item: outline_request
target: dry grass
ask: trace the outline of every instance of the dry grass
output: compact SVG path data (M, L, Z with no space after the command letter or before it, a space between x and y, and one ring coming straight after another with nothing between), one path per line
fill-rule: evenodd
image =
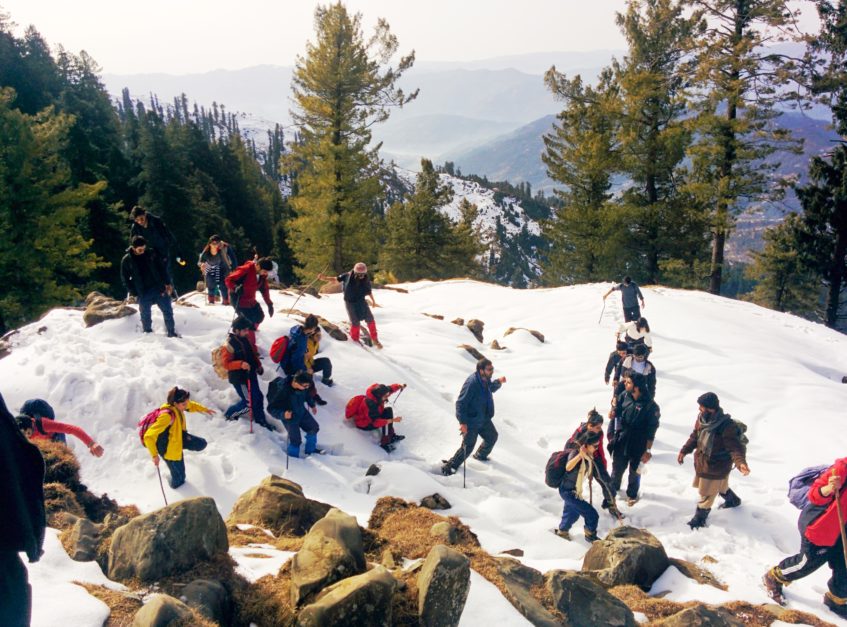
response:
M109 608L111 613L104 627L122 627L129 626L132 622L134 615L142 605L140 598L130 594L109 589L102 586L79 582L73 582L85 589L89 594L104 602Z
M59 514L65 512L72 514L78 517L84 516L84 510L77 500L75 494L64 484L58 482L44 483L45 508L48 524L52 526L68 525L67 519Z
M228 540L230 546L247 546L251 544L265 544L274 545L278 539L268 535L262 529L255 527L243 530L239 529L236 525L227 525L227 532Z
M241 586L234 590L233 598L236 606L236 613L233 624L237 627L248 627L253 624L263 627L290 627L296 623L296 614L290 603L290 569L285 565L276 577L270 575L263 577L254 583Z

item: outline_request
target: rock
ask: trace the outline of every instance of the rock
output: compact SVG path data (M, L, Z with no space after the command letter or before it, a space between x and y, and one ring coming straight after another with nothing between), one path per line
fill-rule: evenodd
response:
M842 384L847 384L847 376L843 376L842 379Z
M483 336L484 322L480 320L476 319L470 319L466 324L467 328L472 332L475 337L479 342L483 342Z
M438 493L433 494L425 497L421 500L420 505L421 507L425 507L431 510L439 510L450 509L452 506L449 501Z
M392 599L397 582L385 568L377 566L366 573L347 578L331 586L313 603L304 607L299 614L297 625L304 627L347 626L360 626L364 627L377 626L389 627L392 623Z
M292 534L298 536L303 535L330 510L331 506L305 497L301 487L295 483L271 474L259 484L241 495L235 504L227 520L227 525L246 524L253 524L270 530L276 535Z
M473 356L477 360L484 358L484 355L475 348L469 345L465 344L461 344L457 347L464 349Z
M443 545L436 545L430 551L417 578L418 594L418 612L420 616L420 624L430 627L456 627L459 623L470 588L470 562L466 556Z
M712 607L701 604L697 604L662 620L656 621L653 625L664 627L744 627L744 622L735 618L731 612L721 607Z
M133 619L130 627L166 627L177 621L181 621L185 624L191 624L192 612L188 606L175 598L165 594L155 594L138 610Z
M669 559L671 565L676 567L683 575L701 584L710 585L716 588L724 591L729 590L727 586L719 581L714 575L707 570L688 561L674 558Z
M497 340L496 339L491 342L490 347L494 350L505 350L506 347L501 346Z
M296 607L308 596L339 580L347 578L364 571L366 567L361 533L355 518L335 508L331 508L325 517L315 523L306 536L302 547L291 561L291 604Z
M206 289L206 285L204 280L198 280L196 283L195 287L195 291L201 293L203 293Z
M460 326L464 326L464 319L462 318L457 318L453 320L452 319L451 323Z
M522 327L510 327L503 333L504 337L508 336L518 330L525 330L542 343L546 342L545 341L545 336L541 333L535 330L530 329Z
M365 474L365 476L374 476L379 474L381 470L381 468L376 464L371 464L367 470Z
M581 571L594 571L600 582L607 587L629 584L635 584L646 590L650 588L655 580L666 570L670 563L664 548L657 538L647 531L626 526L613 529L603 540L593 543L585 555Z
M434 537L447 544L454 545L457 541L458 536L456 527L446 521L436 523L431 527L430 536Z
M99 527L86 518L78 518L75 522L68 537L69 553L72 560L83 562L92 561L96 558L96 553L99 541Z
M106 320L126 317L136 313L136 309L130 307L123 302L112 299L98 292L92 292L86 297L85 304L86 306L83 315L83 321L87 328L100 323Z
M424 313L425 316L438 320L444 320L444 316L442 315L436 314Z
M337 294L343 292L343 285L336 281L332 280L320 286L319 293L324 294Z
M521 557L525 554L524 550L517 548L513 549L510 549L502 551L501 552L502 554L509 555L517 557Z
M11 353L11 345L8 341L4 340L0 340L0 359L1 359L7 356Z
M397 567L392 551L388 547L383 551L381 561L381 565L390 570L395 570Z
M560 621L539 602L530 592L530 588L543 584L543 577L540 572L526 566L516 559L509 557L494 557L496 565L505 585L505 596L514 607L536 627L560 627Z
M229 624L232 611L232 602L228 591L219 581L199 579L191 582L184 588L181 597L182 601L208 619L222 625Z
M338 341L348 341L348 335L339 327L335 324L321 317L318 317L319 324L324 331L334 339Z
M589 576L575 572L555 570L545 574L546 589L551 595L554 605L565 616L565 625L602 625L610 627L637 627L637 622L632 611L621 601L609 593Z
M134 577L146 582L158 580L169 575L187 571L201 562L228 552L226 527L213 499L206 497L197 497L178 502L156 511L134 518L114 531L109 549L108 578L115 580L128 579Z
M702 559L703 562L707 563L714 564L718 563L718 560L712 556L707 554Z

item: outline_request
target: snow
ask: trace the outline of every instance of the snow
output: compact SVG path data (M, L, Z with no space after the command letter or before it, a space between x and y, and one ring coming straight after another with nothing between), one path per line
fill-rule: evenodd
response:
M532 624L521 614L503 597L498 588L475 571L471 569L470 584L470 589L463 613L459 623L459 627L473 627L481 625L498 625L498 627L524 627Z
M251 544L246 547L231 547L229 551L230 556L237 562L236 571L250 582L254 582L266 575L276 575L283 564L295 554L295 552L279 550L270 545Z
M233 389L210 368L210 350L224 339L232 309L204 306L202 294L187 297L196 307L175 307L180 340L165 338L159 313L154 311L155 335L142 336L136 315L85 329L78 310L56 310L11 336L12 354L0 361L0 391L13 411L30 397L45 397L56 409L59 418L80 425L105 447L105 457L94 459L78 441L71 444L81 461L83 480L94 491L149 511L163 505L157 476L135 430L138 419L161 402L174 384L192 391L192 398L220 412L214 417L188 413L188 430L209 440L206 451L186 454L187 484L177 491L165 487L169 502L197 495L211 495L225 517L238 496L272 472L303 485L305 495L337 506L366 524L376 500L385 494L415 500L438 491L454 505L445 513L462 517L490 553L516 548L524 549L523 563L540 570L578 568L587 547L576 524L575 542L565 542L550 532L561 516L561 498L543 483L543 465L593 406L606 413L610 392L601 375L620 319L620 304L612 297L599 324L597 318L608 283L524 291L464 280L403 284L410 292L376 291L376 317L385 349L380 352L325 338L323 354L333 360L335 388L317 387L329 404L318 411L319 441L335 454L290 460L287 471L283 435L222 420L220 413L236 399ZM650 529L673 556L700 563L730 587L728 593L690 583L671 568L653 589L672 591L669 598L768 601L759 581L767 568L798 549L797 512L786 500L787 480L801 468L843 456L847 437L842 427L847 387L839 382L847 370L847 338L820 325L741 302L692 291L642 287L653 332L661 422L639 504L623 508L629 524ZM725 410L748 425L750 477L731 474L731 484L744 502L740 509L712 511L708 527L693 533L685 524L695 509L692 460L677 466L676 455L695 421L697 396L710 389L718 394ZM500 438L488 464L470 458L467 464L467 489L462 489L462 474L443 478L437 468L460 444L453 404L464 378L474 370L474 359L456 345L471 343L494 361L496 373L509 379L495 397ZM65 581L83 578L73 569L98 567L69 562L52 535L44 562L30 566L35 592L35 625L55 624L53 593L69 587L61 616L79 612L75 625L102 625L102 605ZM405 418L397 430L407 437L389 457L369 436L343 424L345 401L376 381L409 383L394 411ZM826 568L786 589L789 607L838 621L820 602L830 572ZM285 316L295 297L274 291L276 317L265 321L258 336L263 351L296 321ZM340 323L346 319L340 294L316 299L305 295L297 306ZM481 583L475 578L464 622L481 624L495 603L493 594L479 603ZM233 550L245 572L272 572L284 557L246 558ZM446 322L456 317L485 321L485 344L479 344L467 329ZM536 329L547 337L544 345L525 332L502 336L510 325ZM611 517L601 513L600 536L612 527ZM383 471L365 478L365 470L376 461ZM508 350L494 351L487 346L495 338ZM274 376L268 358L263 386ZM423 316L423 312L444 315L444 322ZM262 545L247 552L268 552Z

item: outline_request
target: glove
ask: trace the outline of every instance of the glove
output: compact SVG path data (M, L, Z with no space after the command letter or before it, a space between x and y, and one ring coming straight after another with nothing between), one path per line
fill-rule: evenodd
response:
M610 438L607 445L607 449L610 454L613 453L615 447L616 441L615 439L611 438Z
M264 372L263 366L259 365L256 370L258 375L262 375Z
M274 314L274 308L272 304L270 304L267 306L268 312L268 316L272 318Z

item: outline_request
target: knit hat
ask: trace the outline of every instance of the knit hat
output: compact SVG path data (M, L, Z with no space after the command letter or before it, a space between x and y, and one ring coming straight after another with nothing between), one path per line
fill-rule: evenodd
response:
M367 273L368 269L365 263L363 262L358 262L353 266L353 271L354 273L363 274Z
M719 398L715 393L711 392L707 392L698 397L697 401L698 405L700 405L708 409L719 409Z

